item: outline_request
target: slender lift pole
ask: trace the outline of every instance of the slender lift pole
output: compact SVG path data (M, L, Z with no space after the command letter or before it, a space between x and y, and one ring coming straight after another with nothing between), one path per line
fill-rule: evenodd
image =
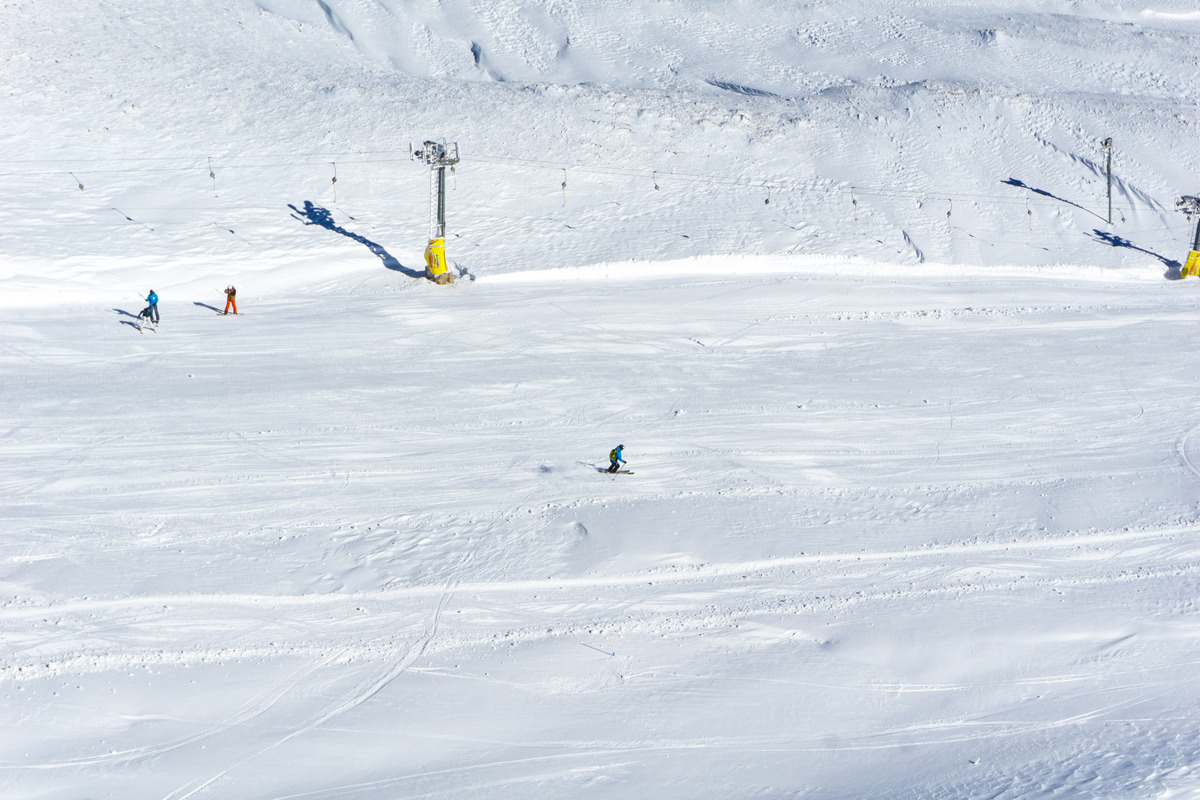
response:
M1112 225L1112 148L1113 144L1111 136L1103 141L1102 146L1106 148L1107 154L1106 174L1107 178L1107 195L1108 205L1107 224Z
M413 157L430 166L430 228L429 241L425 253L427 277L439 284L454 283L454 274L448 268L445 252L446 218L445 177L446 167L452 167L459 162L457 143L448 144L426 140L421 149L414 152Z

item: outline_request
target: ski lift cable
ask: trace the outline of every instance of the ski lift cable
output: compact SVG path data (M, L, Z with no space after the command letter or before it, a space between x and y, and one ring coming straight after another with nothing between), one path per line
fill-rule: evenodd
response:
M984 193L945 192L936 190L908 190L890 187L866 187L856 184L852 187L824 178L769 178L726 176L702 173L665 171L653 169L650 176L656 186L658 177L714 185L740 186L763 189L824 192L835 191L852 191L856 196L875 197L976 200L991 203L1026 204L1028 197ZM291 160L285 157L266 162L250 161L244 156L234 160L190 159L190 163L177 166L140 166L106 169L77 169L87 175L146 174L194 171L198 166L207 167L210 176L214 170L293 168L307 166L329 167L330 161L307 160L325 157L331 154L304 154ZM475 154L464 166L469 169L472 164L516 165L560 171L565 170L588 174L646 178L645 169L582 164L487 154ZM73 165L80 160L108 164L153 161L184 161L184 157L173 158L62 160ZM406 163L408 158L351 158L340 163L352 165ZM7 177L33 177L61 175L64 170L0 172ZM1051 200L1032 200L1033 204L1041 206L1060 206L1072 202ZM1143 207L1127 202L1113 204L1116 209L1131 211ZM374 153L361 152L350 155L391 155L397 151L375 151Z

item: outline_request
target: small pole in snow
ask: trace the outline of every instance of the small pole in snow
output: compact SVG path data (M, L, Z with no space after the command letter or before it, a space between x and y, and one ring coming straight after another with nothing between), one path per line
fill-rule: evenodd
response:
M1112 148L1113 142L1111 136L1104 140L1102 144L1107 150L1106 172L1107 180L1107 197L1108 203L1107 224L1112 225Z
M333 202L337 203L336 183L337 185L336 162L331 162L333 169L332 185L333 193Z
M73 174L69 172L68 174L74 179L78 185L79 191L84 191L84 186L78 177Z

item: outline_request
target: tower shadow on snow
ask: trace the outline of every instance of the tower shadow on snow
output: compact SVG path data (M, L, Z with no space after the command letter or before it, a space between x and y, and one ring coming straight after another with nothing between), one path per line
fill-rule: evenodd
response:
M1076 208L1099 218L1104 220L1104 218L1087 208L1075 202L1057 196L1047 191L1030 186L1018 179L1014 178L1010 178L1002 181L1002 183L1013 187L1025 189L1033 193Z
M1096 241L1114 247L1123 247L1147 254L1159 260L1167 267L1167 272L1163 275L1168 279L1175 280L1181 277L1182 263L1141 247L1134 245L1131 241L1111 232L1095 228L1090 236ZM1044 190L1032 187L1015 178L1010 178L1001 182L1007 185L1028 190L1033 193L1077 208L1101 219L1105 218L1076 203L1057 196Z
M1122 247L1134 250L1154 257L1161 261L1168 269L1166 275L1167 279L1177 279L1181 277L1180 271L1183 265L1181 262L1161 255L1150 250L1135 245L1128 240L1112 232L1094 229L1092 235L1095 240L1113 247Z
M334 221L331 211L310 201L305 201L303 211L290 203L288 207L294 212L291 216L306 225L317 225L344 236L364 245L375 255L381 259L385 267L414 278L425 278L424 271L418 271L404 266L382 246L359 234L346 230Z

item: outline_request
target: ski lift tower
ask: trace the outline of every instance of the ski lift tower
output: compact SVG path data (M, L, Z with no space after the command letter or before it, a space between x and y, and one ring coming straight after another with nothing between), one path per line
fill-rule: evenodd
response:
M1194 276L1200 276L1200 198L1193 196L1182 196L1177 202L1176 207L1186 214L1190 223L1193 216L1198 217L1196 230L1193 240L1192 247L1181 273L1181 277Z
M457 142L449 144L427 140L420 149L413 152L412 157L430 166L430 227L429 242L425 251L426 273L428 278L439 284L454 283L454 273L448 269L445 252L445 240L446 226L445 217L446 167L452 167L459 162Z

